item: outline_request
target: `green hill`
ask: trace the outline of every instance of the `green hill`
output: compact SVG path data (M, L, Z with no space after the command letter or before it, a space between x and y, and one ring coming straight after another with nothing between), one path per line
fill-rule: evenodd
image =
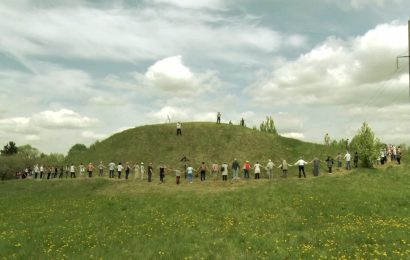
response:
M308 143L235 125L208 123L183 123L182 136L176 136L175 124L165 124L141 126L121 132L93 145L84 152L70 152L67 157L67 162L82 163L103 161L107 163L112 160L116 162L151 162L155 165L162 161L167 165L176 166L181 164L180 159L185 155L195 167L202 161L210 164L214 161L230 163L235 157L240 161L248 160L253 163L257 161L264 162L271 158L276 164L282 159L286 159L291 163L295 162L301 155L307 160L311 160L315 155L323 159L330 152L334 156L336 151L331 151L323 145Z

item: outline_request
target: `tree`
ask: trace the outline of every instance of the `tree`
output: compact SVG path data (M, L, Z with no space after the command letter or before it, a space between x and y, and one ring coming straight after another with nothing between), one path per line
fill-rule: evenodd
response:
M357 134L352 140L350 146L356 153L358 151L359 159L364 167L371 168L379 156L380 155L381 143L378 138L376 138L374 133L367 123L365 121Z
M39 150L38 149L33 147L29 145L18 146L18 154L22 156L23 158L30 159L39 159L41 154Z
M18 150L18 149L15 142L11 141L9 143L4 146L3 150L0 151L1 153L1 155L7 156L15 154L17 154Z
M268 117L267 115L266 120L267 121L263 121L260 125L260 131L263 132L271 133L276 135L277 133L277 131L274 122L273 118L270 116Z
M77 144L73 145L70 149L68 153L68 155L72 155L74 154L86 152L88 150L86 146L87 145L81 144Z

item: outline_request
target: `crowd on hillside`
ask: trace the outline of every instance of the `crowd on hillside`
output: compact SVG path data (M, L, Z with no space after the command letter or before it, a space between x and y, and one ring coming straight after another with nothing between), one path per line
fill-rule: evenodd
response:
M281 177L286 178L290 167L297 166L299 178L306 177L305 165L311 164L313 169L313 176L318 176L321 164L325 165L329 174L332 174L334 166L339 171L343 168L350 171L352 167L358 168L359 156L357 152L352 156L348 151L343 156L340 152L334 157L328 156L324 161L316 157L308 162L301 157L294 163L288 163L287 160L283 159L275 164L271 159L265 163L255 162L253 165L247 160L242 163L235 159L229 164L225 162L220 164L216 162L209 164L202 162L198 167L194 167L185 156L181 159L182 167L168 167L162 162L155 166L151 162L147 165L142 162L133 164L126 162L125 164L112 162L105 164L101 161L95 165L91 162L87 164L80 163L78 166L71 164L56 166L35 164L33 167L28 167L20 173L16 173L16 177L21 178L46 179L87 177L91 179L96 171L99 177L105 177L108 172L108 178L113 179L115 178L129 180L131 175L134 180L146 180L151 183L154 175L157 171L159 177L160 183L164 182L165 174L171 172L176 178L176 183L179 184L182 174L191 184L196 176L200 181L204 181L208 178L215 180L222 179L222 181L227 181L229 176L231 180L237 180L241 178L250 179L252 174L254 179L258 179L264 177L270 180L274 177L275 168L281 169ZM387 145L380 153L377 163L382 164L393 162L400 164L402 155L401 148L391 145Z

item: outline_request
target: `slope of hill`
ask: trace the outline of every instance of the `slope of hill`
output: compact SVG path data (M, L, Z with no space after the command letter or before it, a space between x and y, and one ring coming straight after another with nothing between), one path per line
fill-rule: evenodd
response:
M90 147L87 151L69 154L66 162L83 163L103 161L107 163L112 160L116 162L151 162L156 164L162 161L169 165L175 166L181 164L180 159L185 155L193 165L197 165L202 161L209 163L216 161L220 163L224 161L230 163L235 157L240 161L248 160L254 163L257 161L264 162L271 158L276 164L282 159L286 159L290 162L295 162L301 154L305 160L311 160L315 155L323 159L329 151L333 156L335 151L330 151L324 146L283 137L235 125L208 123L183 123L182 136L176 136L175 124L150 125L133 128L114 135Z

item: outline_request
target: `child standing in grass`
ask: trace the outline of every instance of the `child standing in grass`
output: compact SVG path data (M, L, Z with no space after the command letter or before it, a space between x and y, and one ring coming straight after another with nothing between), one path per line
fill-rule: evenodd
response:
M180 180L181 172L179 169L174 169L175 174L176 178L176 184L179 185L180 184Z

